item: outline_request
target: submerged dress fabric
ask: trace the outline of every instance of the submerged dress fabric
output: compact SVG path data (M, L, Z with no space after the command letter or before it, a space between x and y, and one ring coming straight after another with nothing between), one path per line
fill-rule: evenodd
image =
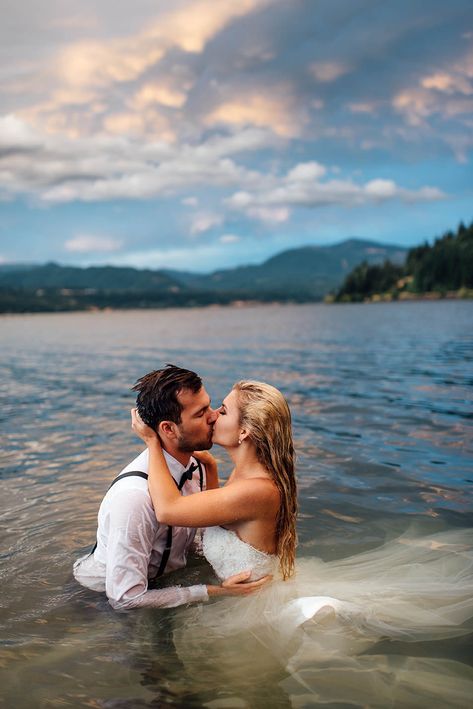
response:
M375 549L340 560L325 562L317 558L299 558L294 578L288 581L275 580L268 587L249 597L220 599L213 603L187 609L178 618L173 637L179 656L189 669L202 673L206 662L217 653L221 672L230 678L237 667L257 676L284 670L280 678L282 691L290 698L290 706L303 706L327 702L349 702L351 706L468 706L473 692L473 670L463 663L430 656L425 644L413 654L426 656L408 657L396 651L396 642L420 643L465 635L473 631L473 532L469 529L459 529L421 538L408 533ZM203 552L220 579L242 570L252 570L252 579L270 573L277 574L277 558L255 549L239 539L234 532L218 527L205 530Z

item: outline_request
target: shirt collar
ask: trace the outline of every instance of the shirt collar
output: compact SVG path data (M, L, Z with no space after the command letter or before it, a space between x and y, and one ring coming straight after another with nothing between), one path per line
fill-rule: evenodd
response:
M179 483L182 477L182 473L186 470L195 462L192 455L187 466L185 466L176 459L165 450L163 448L163 453L171 474L175 481Z

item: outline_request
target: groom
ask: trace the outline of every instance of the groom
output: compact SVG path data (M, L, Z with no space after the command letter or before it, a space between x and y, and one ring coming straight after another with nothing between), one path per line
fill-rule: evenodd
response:
M171 607L191 602L208 600L209 591L214 595L245 595L252 589L253 583L240 583L248 576L243 574L227 579L221 587L209 587L202 585L157 589L151 587L158 577L185 566L187 555L193 543L196 530L192 528L167 526L157 521L147 486L148 452L146 449L121 471L108 490L100 506L98 517L97 541L93 551L75 562L73 574L78 582L90 589L105 592L112 607L117 610L125 610L141 607ZM193 450L208 450L212 445L213 426L218 417L218 412L210 407L210 399L199 376L194 372L171 365L143 376L136 384L138 410L144 422L159 432L164 454L171 474L182 495L187 495L218 486L216 467L209 461L206 466L192 456ZM254 582L255 590L262 582Z

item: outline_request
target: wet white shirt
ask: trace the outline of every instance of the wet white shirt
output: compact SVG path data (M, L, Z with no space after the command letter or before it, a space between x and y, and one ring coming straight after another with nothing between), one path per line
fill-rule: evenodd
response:
M166 542L168 526L158 523L149 493L147 480L138 476L128 476L113 485L107 492L101 504L98 515L97 546L93 554L88 554L75 562L73 570L74 576L79 583L95 591L105 592L113 609L126 610L138 607L173 607L187 603L208 600L206 585L199 585L148 590L148 581L156 577ZM185 567L187 554L194 540L196 529L184 527L173 527L173 538L170 556L165 568L164 574ZM192 458L186 467L164 451L169 470L177 483L181 480L182 474L196 460ZM120 475L129 471L148 472L148 450L145 450L121 471ZM187 480L180 494L187 495L200 491L199 471L195 470L192 480Z

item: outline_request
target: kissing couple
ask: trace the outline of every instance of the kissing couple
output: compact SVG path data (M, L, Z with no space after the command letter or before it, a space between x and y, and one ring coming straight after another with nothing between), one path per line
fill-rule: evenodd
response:
M148 447L113 480L100 506L96 544L91 552L75 562L73 571L77 582L90 589L104 593L115 610L127 610L139 607L173 607L194 602L207 601L210 596L245 596L266 586L278 570L283 580L293 576L295 560L297 497L290 409L283 395L274 386L254 381L242 381L235 384L218 409L211 408L211 400L200 378L195 372L171 365L142 376L133 388L137 393L137 408L132 410L132 428ZM202 543L204 554L222 583L218 585L174 586L157 589L156 582L161 576L184 567L198 528L205 528ZM234 465L233 473L220 488L216 461L208 451L215 442L229 453Z

